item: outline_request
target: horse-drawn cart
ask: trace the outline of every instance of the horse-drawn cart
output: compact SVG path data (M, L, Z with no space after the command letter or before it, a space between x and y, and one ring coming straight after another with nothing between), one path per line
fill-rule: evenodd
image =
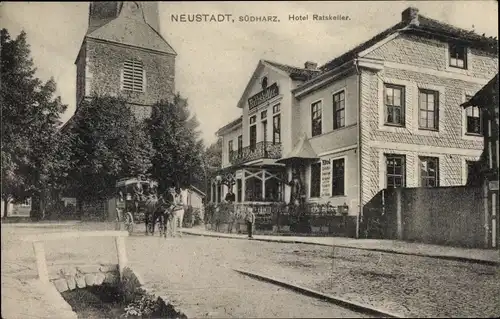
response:
M116 184L117 196L116 201L117 223L123 223L125 228L129 233L133 233L134 225L140 223L144 223L151 226L153 221L146 223L146 218L152 219L153 216L147 212L146 201L152 196L157 196L156 194L157 182L139 177L140 178L127 178L119 180Z

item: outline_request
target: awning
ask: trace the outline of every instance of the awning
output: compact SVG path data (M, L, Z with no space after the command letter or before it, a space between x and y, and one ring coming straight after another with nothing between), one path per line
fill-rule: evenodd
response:
M317 155L313 149L306 135L304 133L299 139L299 140L291 151L287 155L280 159L275 162L279 163L285 163L300 160L317 160L319 159Z

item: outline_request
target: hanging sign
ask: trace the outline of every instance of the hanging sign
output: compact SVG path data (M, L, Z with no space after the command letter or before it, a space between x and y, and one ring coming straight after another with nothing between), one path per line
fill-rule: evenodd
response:
M328 160L321 160L321 197L330 197L331 195L331 172L332 168L330 159L326 159Z

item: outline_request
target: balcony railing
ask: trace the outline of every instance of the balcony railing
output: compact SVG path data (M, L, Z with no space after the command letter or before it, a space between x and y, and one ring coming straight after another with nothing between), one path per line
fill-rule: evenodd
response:
M260 142L252 146L247 146L240 150L235 150L229 154L229 162L233 165L241 164L250 161L267 158L268 159L277 159L281 158L282 152L280 143L264 142Z

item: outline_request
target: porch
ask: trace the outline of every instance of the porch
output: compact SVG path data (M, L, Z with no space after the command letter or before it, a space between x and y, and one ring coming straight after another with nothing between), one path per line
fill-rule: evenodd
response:
M270 165L268 166L246 166L234 167L221 171L219 175L215 176L211 181L210 196L212 203L218 204L224 202L224 198L230 188L235 194L236 203L276 203L285 201L285 184L287 183L285 166L281 165Z

